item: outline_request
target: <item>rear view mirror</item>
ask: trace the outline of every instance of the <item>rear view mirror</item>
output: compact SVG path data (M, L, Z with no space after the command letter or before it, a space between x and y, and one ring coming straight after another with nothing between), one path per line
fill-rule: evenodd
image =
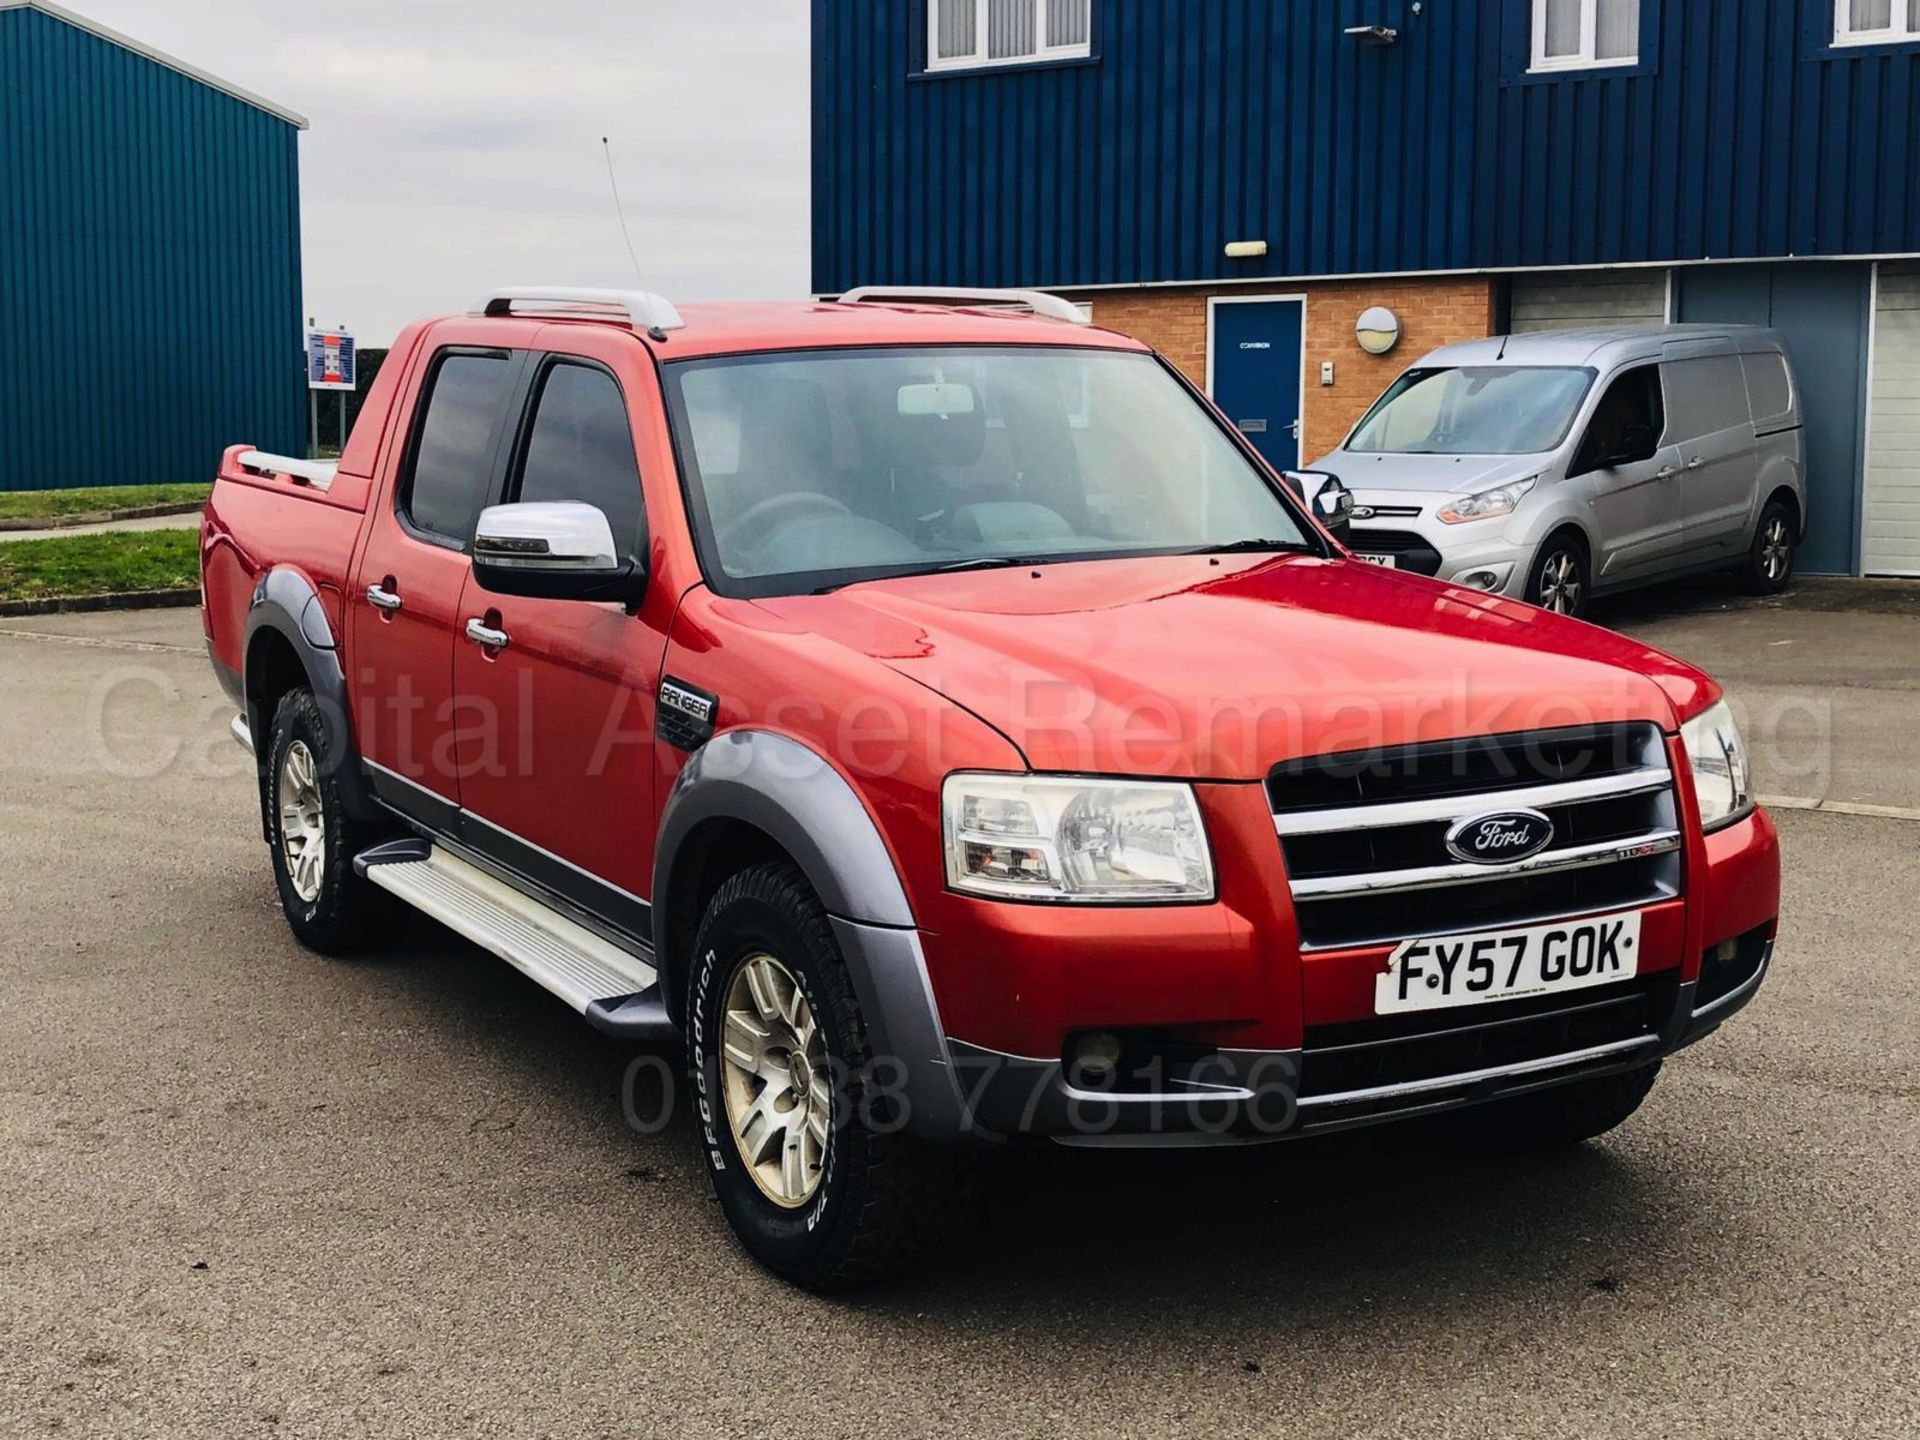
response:
M950 382L931 382L901 386L898 391L898 413L904 416L940 416L971 415L976 408L974 392L969 385Z
M474 540L472 563L476 582L488 592L539 598L596 600L635 603L645 594L645 564L637 557L621 554L605 514L594 506L577 502L530 502L489 507L481 513Z

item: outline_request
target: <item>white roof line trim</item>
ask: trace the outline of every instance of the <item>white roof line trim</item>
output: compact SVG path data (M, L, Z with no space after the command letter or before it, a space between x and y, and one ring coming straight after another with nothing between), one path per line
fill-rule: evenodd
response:
M129 51L135 53L305 130L311 128L308 119L302 115L167 53L49 0L0 0L0 11L15 9L36 10Z

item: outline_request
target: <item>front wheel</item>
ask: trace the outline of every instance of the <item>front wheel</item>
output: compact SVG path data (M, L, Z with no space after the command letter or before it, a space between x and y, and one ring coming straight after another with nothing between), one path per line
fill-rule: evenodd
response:
M873 1280L913 1258L937 1232L954 1206L965 1157L933 1150L901 1132L906 1119L889 1070L900 1062L874 1057L848 972L824 910L800 873L786 862L753 866L724 881L708 907L696 939L688 1002L689 1059L711 1178L724 1213L742 1245L767 1267L810 1290L835 1291Z
M1570 533L1563 531L1550 537L1537 556L1529 575L1524 597L1528 602L1558 614L1577 617L1584 612L1590 589L1587 554L1583 544Z

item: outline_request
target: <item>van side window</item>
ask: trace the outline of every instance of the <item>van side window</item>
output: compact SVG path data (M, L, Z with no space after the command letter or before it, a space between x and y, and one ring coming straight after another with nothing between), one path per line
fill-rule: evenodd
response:
M638 550L644 536L641 481L625 402L614 378L598 367L562 362L550 366L541 384L513 496L519 502L574 501L594 505L606 515L617 543L626 551Z
M1615 378L1597 406L1570 474L1578 476L1600 467L1605 457L1618 455L1636 447L1657 447L1665 429L1665 405L1658 366L1647 364L1625 372Z
M1792 389L1784 356L1778 353L1751 353L1742 356L1742 364L1753 417L1757 423L1780 420L1792 411Z
M1664 365L1672 422L1670 442L1681 443L1750 425L1745 376L1737 355L1721 355L1668 362Z
M432 377L401 496L400 513L417 529L462 545L470 539L479 501L487 486L496 435L505 410L514 367L507 353L480 354L453 352L440 360Z

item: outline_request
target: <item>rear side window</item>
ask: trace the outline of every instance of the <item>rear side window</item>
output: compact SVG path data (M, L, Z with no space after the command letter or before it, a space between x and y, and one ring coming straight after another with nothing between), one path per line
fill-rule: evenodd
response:
M402 513L416 529L464 545L470 538L478 504L486 487L497 429L506 406L513 367L508 355L454 353L442 358L435 371L417 434L408 482L403 497Z
M1594 468L1600 456L1617 455L1632 447L1629 442L1641 435L1657 445L1665 429L1664 399L1658 366L1647 364L1623 373L1614 379L1595 410L1573 470L1577 474Z
M644 534L641 490L637 460L624 399L614 379L602 369L559 362L548 370L541 384L521 464L516 499L522 502L573 501L594 505L605 514L622 551L638 551Z
M1664 365L1669 413L1668 440L1678 444L1751 424L1745 378L1739 356L1725 355L1669 362Z
M1792 389L1784 356L1777 353L1756 353L1742 356L1742 364L1753 417L1756 423L1764 424L1787 417L1792 408Z

